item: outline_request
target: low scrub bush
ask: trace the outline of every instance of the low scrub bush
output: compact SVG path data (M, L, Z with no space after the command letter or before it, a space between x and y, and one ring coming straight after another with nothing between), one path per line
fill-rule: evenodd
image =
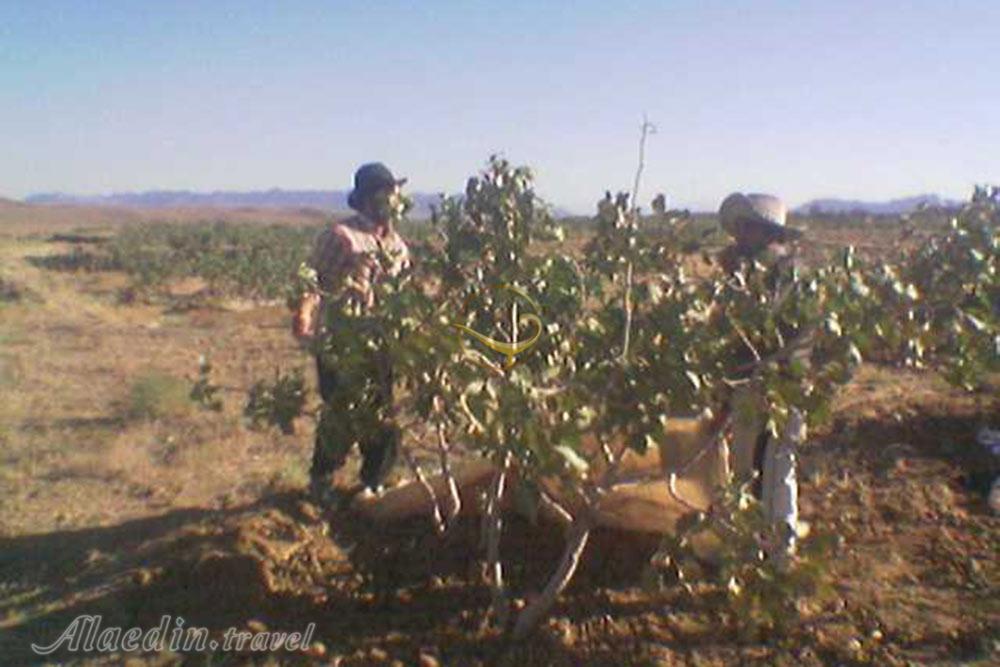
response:
M137 377L132 383L124 400L121 412L125 418L134 420L147 419L157 419L180 416L190 413L194 405L191 398L191 386L185 379L158 372L150 372Z

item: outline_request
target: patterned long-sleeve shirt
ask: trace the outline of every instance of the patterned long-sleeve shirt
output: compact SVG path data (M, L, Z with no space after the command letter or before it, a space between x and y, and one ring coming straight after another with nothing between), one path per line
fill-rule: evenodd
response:
M321 292L325 294L333 294L345 289L369 307L374 306L374 295L372 287L382 275L383 266L378 256L385 254L390 258L388 272L395 275L410 263L409 249L404 239L391 227L378 226L363 215L357 215L333 224L324 229L317 238L308 264L316 271ZM317 318L322 322L323 299L316 295L307 295L302 304L299 317L315 323Z
M331 292L349 278L366 297L370 295L371 286L379 277L381 269L377 256L384 251L392 258L390 273L397 274L409 261L409 249L402 237L391 227L380 228L363 216L357 215L329 226L318 237L309 263L317 272L321 289Z

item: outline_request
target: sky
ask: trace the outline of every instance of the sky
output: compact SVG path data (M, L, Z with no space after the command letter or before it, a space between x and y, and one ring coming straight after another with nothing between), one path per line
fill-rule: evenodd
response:
M153 2L0 0L0 196L19 198L38 192L101 193L155 189L347 189L358 164L379 159L408 179L411 191L457 193L493 152L534 168L539 192L554 205L588 213L605 190L629 190L636 169L639 129L645 114L658 130L648 141L641 200L663 191L674 205L713 210L727 193L738 190L773 192L794 205L815 197L882 199L928 192L964 199L977 182L1000 182L1000 1L673 2L509 1L319 2Z

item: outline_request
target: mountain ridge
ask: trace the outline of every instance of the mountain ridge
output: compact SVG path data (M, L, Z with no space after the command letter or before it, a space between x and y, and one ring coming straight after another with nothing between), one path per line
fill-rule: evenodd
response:
M958 208L962 206L962 201L944 198L936 194L927 193L917 195L892 199L883 201L871 201L841 198L820 198L807 201L794 209L794 213L805 214L836 214L859 213L871 215L900 215L912 212L922 207L947 208Z
M31 194L24 198L25 203L40 205L66 205L121 206L144 209L179 208L309 208L339 212L350 210L347 201L350 190L294 189L271 188L266 190L237 191L233 190L197 191L189 190L152 190L136 192L119 192L95 195L80 195L57 192ZM440 194L418 193L407 193L414 203L413 213L418 216L430 216L430 207L440 202Z
M46 192L28 195L22 203L37 205L119 206L142 209L191 208L211 208L234 209L246 208L277 209L314 209L322 211L345 212L350 209L346 201L350 190L296 189L275 188L263 190L220 190L206 191L184 190L153 190L90 195L81 195L58 192ZM832 214L896 215L910 213L921 207L958 208L964 202L944 198L935 194L926 193L917 195L878 201L831 197L812 199L792 209L794 213L803 215ZM441 195L422 192L408 193L414 203L413 216L419 218L430 217L431 206L439 204ZM557 218L571 214L565 209L555 206L553 211Z

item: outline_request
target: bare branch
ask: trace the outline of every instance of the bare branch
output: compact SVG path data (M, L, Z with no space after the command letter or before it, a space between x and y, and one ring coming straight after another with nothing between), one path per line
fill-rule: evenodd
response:
M584 511L573 523L559 564L541 594L530 603L518 617L512 636L514 641L521 641L528 636L540 620L546 616L560 593L564 590L575 573L587 544L592 523L590 512Z
M436 424L437 436L437 444L440 462L441 471L444 478L448 491L449 505L447 509L446 527L451 524L452 520L461 512L461 499L457 483L452 470L450 462L450 447L445 437L444 426L440 421Z
M668 489L672 497L690 511L696 512L701 511L701 509L693 505L682 497L677 490L676 484L677 480L677 473L671 472L668 476Z
M732 318L728 312L726 314L726 318L746 346L752 354L755 360L759 362L761 358L760 354L752 343L747 335L737 322Z
M550 495L546 491L539 489L539 493L541 504L555 515L562 522L570 525L573 521L573 515L567 510Z
M817 327L814 325L807 328L792 340L773 353L756 361L741 365L735 369L738 372L753 371L755 376L759 376L764 367L770 363L785 360L796 352L807 347L811 342L812 336L817 332Z
M501 627L505 626L509 610L507 604L502 562L499 547L503 522L501 503L505 490L507 477L512 460L512 454L508 451L504 456L502 464L495 474L489 490L481 529L486 546L487 570L491 591L491 609L497 622Z
M648 118L644 116L640 134L638 162L631 197L631 208L629 215L632 221L632 233L638 228L639 216L639 210L637 202L641 180L645 162L645 146L648 136L656 131L655 126L649 122ZM621 356L621 362L627 361L631 340L631 334L633 314L632 291L634 276L634 264L631 257L627 263L623 301L625 316L624 337Z
M466 347L463 351L470 362L500 377L507 377L501 367L492 361L479 351Z
M432 517L434 521L436 531L440 534L444 532L446 528L442 515L438 499L433 487L428 481L424 475L421 469L414 459L408 447L403 447L399 448L406 462L415 476L419 484L425 491L432 503Z
M465 415L475 429L481 432L485 432L485 427L479 420L468 404L467 395L464 393L459 396L459 405Z
M714 446L717 446L717 442L723 437L731 422L730 406L727 406L719 418L716 426L699 449L683 463L672 471L678 474L683 475Z
M607 482L606 488L611 488L649 483L663 480L665 475L660 471L636 471L614 477Z
M648 135L656 133L656 126L649 122L648 118L644 115L641 130L639 146L638 162L631 195L632 208L633 212L638 210L637 202L644 165L645 153L645 145Z
M601 452L605 458L606 462L609 466L615 466L618 459L612 451L607 442L601 437L600 442Z
M606 457L610 459L609 467L605 471L596 485L600 490L611 486L623 461L624 455L628 445L626 441L621 442L616 452L611 452L606 443L602 441L602 448Z

